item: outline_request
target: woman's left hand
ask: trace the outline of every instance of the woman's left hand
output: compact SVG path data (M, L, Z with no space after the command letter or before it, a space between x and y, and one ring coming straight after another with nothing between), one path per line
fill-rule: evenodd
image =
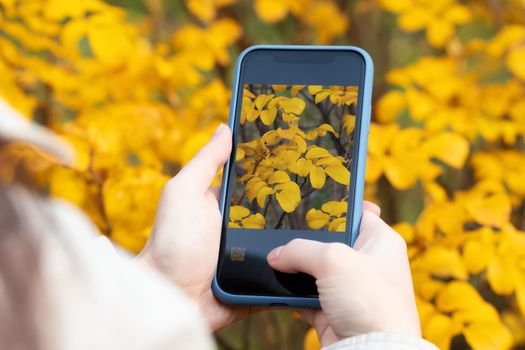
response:
M209 188L218 170L222 167L230 155L232 140L231 131L222 123L215 132L211 139L189 163L173 178L165 185L158 207L153 230L144 249L139 255L137 259L159 271L187 293L197 304L203 316L212 330L216 330L248 315L252 310L247 307L234 307L226 305L217 300L210 289L218 258L222 220L218 202L219 188Z

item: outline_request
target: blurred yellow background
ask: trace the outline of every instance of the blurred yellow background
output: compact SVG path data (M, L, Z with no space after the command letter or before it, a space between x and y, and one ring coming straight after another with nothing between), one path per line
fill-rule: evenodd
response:
M156 204L162 185L182 167L209 138L219 122L227 122L235 57L251 44L352 44L368 49L376 64L373 123L370 136L366 196L382 206L384 219L398 230L408 244L424 337L445 349L503 349L525 347L525 0L378 0L374 1L298 0L190 0L186 1L150 0L0 0L0 95L29 117L55 131L77 151L76 163L68 168L43 158L33 150L15 146L2 150L0 163L14 166L1 168L0 175L9 181L21 166L29 170L41 188L80 206L92 219L103 233L134 252L141 250L151 228ZM279 312L259 315L216 334L221 349L318 349L315 333L294 314Z

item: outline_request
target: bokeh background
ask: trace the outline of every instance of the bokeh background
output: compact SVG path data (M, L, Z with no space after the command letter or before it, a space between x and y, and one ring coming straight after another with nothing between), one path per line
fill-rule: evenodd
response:
M209 138L218 123L227 121L234 60L240 51L252 44L353 44L367 49L375 60L374 113L369 145L366 197L382 205L384 217L408 242L423 335L443 349L501 349L525 347L525 6L524 0L363 0L347 1L325 0L107 0L0 0L0 95L26 115L56 132L78 152L75 164L66 168L31 149L15 146L2 150L1 176L9 180L23 167L31 172L33 180L52 195L74 202L90 216L102 233L134 252L141 250L150 230L157 200L163 184L181 168ZM316 336L303 321L290 312L264 313L220 331L216 336L221 349L316 349Z

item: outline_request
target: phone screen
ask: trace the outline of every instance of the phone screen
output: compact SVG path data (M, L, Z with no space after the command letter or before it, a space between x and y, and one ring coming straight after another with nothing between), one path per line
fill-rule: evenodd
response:
M325 242L347 242L351 216L351 178L355 144L356 120L359 115L360 80L347 78L344 84L340 76L334 80L338 84L328 84L326 75L321 80L304 70L302 82L294 81L292 72L285 66L308 65L311 70L318 66L331 66L336 71L338 64L334 64L335 59L320 56L321 64L291 56L285 60L278 53L265 66L251 67L259 71L280 70L283 75L273 84L266 75L260 79L248 79L250 67L246 67L240 86L236 111L233 158L230 162L221 253L218 276L221 288L230 293L260 295L291 296L318 296L314 278L305 274L287 274L272 270L265 260L270 250L295 238L313 239Z

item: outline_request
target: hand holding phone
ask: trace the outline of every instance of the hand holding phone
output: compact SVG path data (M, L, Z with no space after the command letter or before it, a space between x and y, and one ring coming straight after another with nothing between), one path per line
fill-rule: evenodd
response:
M379 218L380 209L371 203L365 201L360 235L353 248L340 243L326 243L301 239L294 240L284 246L275 249L268 255L268 263L275 269L283 272L294 273L299 271L308 273L316 278L322 310L301 309L299 311L307 322L315 328L322 346L327 346L339 340L358 335L373 332L385 332L406 334L420 337L421 333L405 242L402 237Z

